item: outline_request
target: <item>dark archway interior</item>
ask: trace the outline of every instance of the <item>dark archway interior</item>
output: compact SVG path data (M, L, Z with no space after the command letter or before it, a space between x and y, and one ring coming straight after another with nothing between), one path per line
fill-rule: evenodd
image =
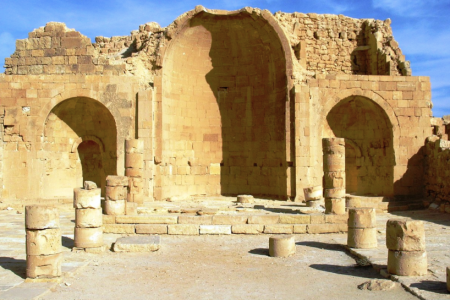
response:
M78 97L63 101L53 108L46 121L44 132L44 150L48 153L45 165L45 174L43 183L46 187L47 196L71 196L75 187L82 186L84 180L91 180L97 183L99 187L103 186L104 195L104 181L107 175L116 175L117 157L117 132L114 118L104 105L90 98Z
M359 195L388 196L392 195L393 191L393 178L394 156L392 127L386 114L380 106L367 98L358 96L352 96L341 101L330 111L327 117L328 124L335 136L345 138L346 142L346 185L347 193L351 193Z
M286 96L287 90L286 63L282 46L275 31L264 19L245 13L222 16L200 13L190 20L189 26L177 36L166 56L163 71L163 154L170 165L169 174L163 175L163 197L184 194L232 195L249 193L254 195L285 198L287 194L286 155ZM169 179L165 185L164 177Z

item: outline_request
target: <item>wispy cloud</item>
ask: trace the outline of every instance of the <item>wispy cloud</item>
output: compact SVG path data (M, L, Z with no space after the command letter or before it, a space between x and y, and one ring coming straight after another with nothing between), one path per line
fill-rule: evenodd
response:
M377 9L385 10L392 14L399 15L406 17L412 17L419 16L424 17L431 13L436 6L447 5L450 1L448 0L372 0L372 6Z

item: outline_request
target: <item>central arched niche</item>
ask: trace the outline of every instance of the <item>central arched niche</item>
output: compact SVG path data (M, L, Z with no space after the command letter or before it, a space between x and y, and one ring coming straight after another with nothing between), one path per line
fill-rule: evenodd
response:
M188 21L188 25L174 37L164 57L163 72L163 97L162 101L164 174L162 174L162 199L173 196L202 194L211 195L232 195L246 193L262 196L287 198L285 109L287 89L286 61L280 40L273 28L262 17L243 12L230 15L216 15L201 11Z
M63 101L53 108L46 119L44 130L43 150L47 153L44 170L43 185L44 194L45 198L58 197L73 197L73 188L83 186L83 181L89 180L95 182L102 190L103 195L105 190L105 180L107 175L117 175L117 132L115 120L111 113L101 102L85 97L75 97Z
M391 196L393 192L393 174L394 162L393 135L392 127L386 114L382 108L373 101L367 98L359 96L351 96L341 101L328 113L327 118L328 128L332 133L327 134L345 139L346 163L346 192L352 194L374 196Z

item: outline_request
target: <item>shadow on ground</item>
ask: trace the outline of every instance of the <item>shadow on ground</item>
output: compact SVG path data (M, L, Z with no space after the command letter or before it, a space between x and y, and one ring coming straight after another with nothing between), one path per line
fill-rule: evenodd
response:
M0 265L3 269L8 270L9 270L18 276L24 279L26 278L26 260L22 259L17 259L9 257L0 257Z
M337 274L342 275L355 276L363 278L369 278L371 279L380 277L379 275L371 266L363 267L357 265L351 266L344 266L325 264L313 264L309 267L317 270Z
M257 248L250 250L249 253L252 254L265 256L269 256L269 249L267 248Z
M346 252L344 248L340 245L339 244L327 243L312 241L300 241L302 242L297 242L296 245L303 246L311 247L321 249L327 250L334 251Z
M74 240L71 238L64 236L62 236L62 246L68 248L73 248L74 246Z
M410 286L413 287L418 288L418 289L432 292L442 294L448 294L446 282L439 281L435 281L425 280L420 282L411 284Z

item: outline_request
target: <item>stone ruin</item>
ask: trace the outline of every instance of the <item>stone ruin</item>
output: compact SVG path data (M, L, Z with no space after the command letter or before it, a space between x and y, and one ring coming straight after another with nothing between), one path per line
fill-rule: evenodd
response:
M199 5L164 28L153 22L142 25L128 36L97 37L94 44L87 37L61 23L51 22L29 33L28 38L16 41L16 51L5 61L6 73L0 75L0 198L11 202L38 199L71 199L74 187L82 187L85 180L95 182L105 198L107 175L124 176L131 165L138 166L136 186L139 202L197 195L252 195L265 198L304 201L303 188L323 185L324 170L322 147L322 138L342 138L345 142L345 186L337 186L350 194L390 198L434 196L440 201L450 201L448 173L440 162L449 156L445 120L432 118L431 88L429 77L412 77L410 67L393 36L389 20L355 19L343 16L276 12L247 7L237 11L208 10ZM126 162L125 141L135 139L142 142L142 162Z

